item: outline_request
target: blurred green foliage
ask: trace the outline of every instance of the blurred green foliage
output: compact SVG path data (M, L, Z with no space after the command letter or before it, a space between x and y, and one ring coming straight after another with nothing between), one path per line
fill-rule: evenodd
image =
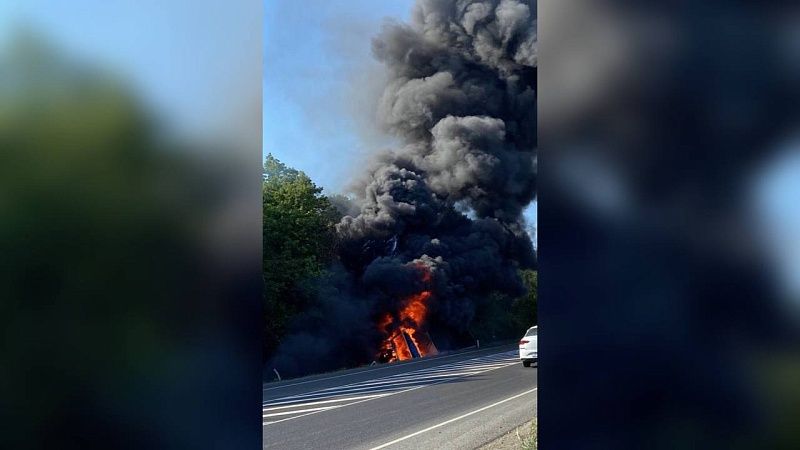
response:
M797 357L797 351L783 351L771 352L750 361L750 368L758 368L758 373L754 374L754 378L758 391L762 393L764 402L769 413L768 446L775 449L795 449L800 448L800 392L800 361Z
M7 426L0 437L0 448L35 448L85 448L97 440L107 447L153 447L159 444L176 448L196 438L170 429L176 421L162 419L186 414L188 392L207 388L196 363L210 362L212 352L200 353L191 330L201 329L211 333L228 312L217 310L223 294L199 234L218 200L205 197L201 208L193 200L216 181L176 147L167 144L130 88L106 73L63 54L29 32L14 39L0 56L0 316L2 371L0 419ZM205 427L200 408L192 423ZM216 394L205 389L206 402ZM151 409L154 403L162 405L158 412Z

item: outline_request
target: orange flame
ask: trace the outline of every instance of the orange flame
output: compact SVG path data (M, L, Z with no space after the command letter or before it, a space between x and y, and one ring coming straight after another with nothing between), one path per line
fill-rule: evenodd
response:
M381 332L387 336L381 345L378 354L378 360L389 362L411 359L414 355L409 345L413 345L414 349L419 356L436 355L438 351L427 333L423 330L425 325L428 312L427 302L433 293L429 290L424 290L405 299L402 308L394 315L388 312L381 318L378 327ZM416 267L420 269L422 281L427 285L431 280L431 273L426 266L417 263ZM395 316L400 320L395 324Z

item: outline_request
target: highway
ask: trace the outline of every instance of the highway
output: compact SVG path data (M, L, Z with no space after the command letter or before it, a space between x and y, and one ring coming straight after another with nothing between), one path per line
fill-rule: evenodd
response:
M537 393L537 368L524 368L518 358L518 348L514 345L489 349L481 349L454 355L420 359L275 383L265 383L263 394L263 426L264 448L275 449L473 449L489 442L534 418Z

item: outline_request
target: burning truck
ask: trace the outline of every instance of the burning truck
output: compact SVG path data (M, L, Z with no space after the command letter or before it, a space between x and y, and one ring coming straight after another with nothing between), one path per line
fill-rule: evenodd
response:
M426 289L403 300L400 310L393 312L386 312L379 324L379 331L386 336L381 344L377 357L378 362L391 362L438 354L438 350L426 330L428 310L427 304L432 294L431 290ZM427 285L431 280L430 271L422 265L416 265L422 274L421 278Z

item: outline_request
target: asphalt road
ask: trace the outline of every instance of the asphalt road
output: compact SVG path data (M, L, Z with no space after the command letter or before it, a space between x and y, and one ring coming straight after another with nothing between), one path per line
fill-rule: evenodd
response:
M480 447L534 417L537 391L537 368L524 368L519 360L516 345L461 354L415 360L407 362L264 385L263 420L264 448L287 449L470 449Z

